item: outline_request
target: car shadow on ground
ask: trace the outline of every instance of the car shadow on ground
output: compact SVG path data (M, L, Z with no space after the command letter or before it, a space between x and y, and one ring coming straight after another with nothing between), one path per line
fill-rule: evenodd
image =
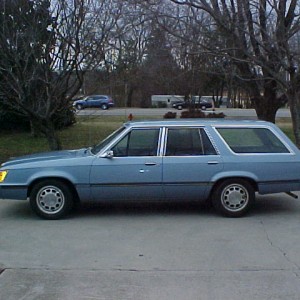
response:
M66 219L81 218L101 216L126 215L130 216L161 215L194 215L214 217L218 217L218 214L211 205L205 203L185 202L145 202L141 203L119 202L117 203L88 203L80 205L65 218ZM300 214L300 199L294 199L283 194L274 195L258 196L254 205L251 210L247 215L247 217L267 215L282 215L289 214L291 215ZM0 208L0 218L3 219L19 218L26 219L39 219L32 211L28 201L7 201L5 206Z
M2 206L1 200L0 203L0 216L1 220L10 219L22 218L23 219L31 219L35 218L35 215L31 209L28 201L5 200L6 204Z
M79 209L74 212L71 217L79 217L109 215L189 215L193 215L217 217L220 216L215 210L210 203L180 202L176 203L172 202L131 203L125 202L127 203L115 203L97 204L93 203L81 205ZM271 215L300 214L300 200L294 199L283 194L273 195L263 196L259 195L250 211L246 216L251 217L257 215Z
M280 193L281 194L261 195L257 195L255 203L249 215L280 215L289 214L293 215L295 214L300 215L300 199L295 199L284 194Z
M158 215L199 215L197 214L210 215L215 214L215 213L212 207L203 203L163 203L154 202L140 203L127 203L129 202L123 203L107 203L103 204L87 203L82 205L78 208L72 214L73 217L80 217L102 215L129 215L133 216Z

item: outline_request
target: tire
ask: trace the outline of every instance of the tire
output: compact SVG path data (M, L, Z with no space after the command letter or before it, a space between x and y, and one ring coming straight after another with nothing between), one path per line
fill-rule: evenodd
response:
M183 108L180 104L177 108L178 110L182 110Z
M77 110L82 110L83 109L83 105L79 104L77 104L76 107Z
M220 183L215 189L213 193L212 200L214 208L223 215L227 217L240 217L246 214L249 210L253 204L255 200L255 193L254 189L251 184L247 181L242 179L229 179Z
M202 110L206 110L206 106L202 106L201 109Z
M73 198L73 194L70 188L66 184L61 181L54 179L48 179L41 181L34 186L30 194L30 204L32 209L39 217L50 220L54 220L59 219L63 217L72 209L74 205Z
M101 107L102 110L107 110L108 109L108 105L106 104L102 104Z

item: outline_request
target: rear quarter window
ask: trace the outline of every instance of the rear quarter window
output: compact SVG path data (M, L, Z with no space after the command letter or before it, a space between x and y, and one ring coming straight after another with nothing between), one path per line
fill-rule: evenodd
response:
M290 153L290 152L277 136L273 132L267 128L216 128L219 133L233 152L238 153Z

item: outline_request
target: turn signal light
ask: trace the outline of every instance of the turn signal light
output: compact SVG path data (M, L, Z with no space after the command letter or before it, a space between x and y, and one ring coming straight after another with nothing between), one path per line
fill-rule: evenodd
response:
M0 171L0 183L3 182L8 172L9 171Z

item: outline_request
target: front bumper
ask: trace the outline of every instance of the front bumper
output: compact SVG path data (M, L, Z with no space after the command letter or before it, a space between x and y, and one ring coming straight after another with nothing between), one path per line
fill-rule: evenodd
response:
M0 199L9 199L22 200L26 200L27 198L27 187L25 186L14 186L4 185L0 185Z

